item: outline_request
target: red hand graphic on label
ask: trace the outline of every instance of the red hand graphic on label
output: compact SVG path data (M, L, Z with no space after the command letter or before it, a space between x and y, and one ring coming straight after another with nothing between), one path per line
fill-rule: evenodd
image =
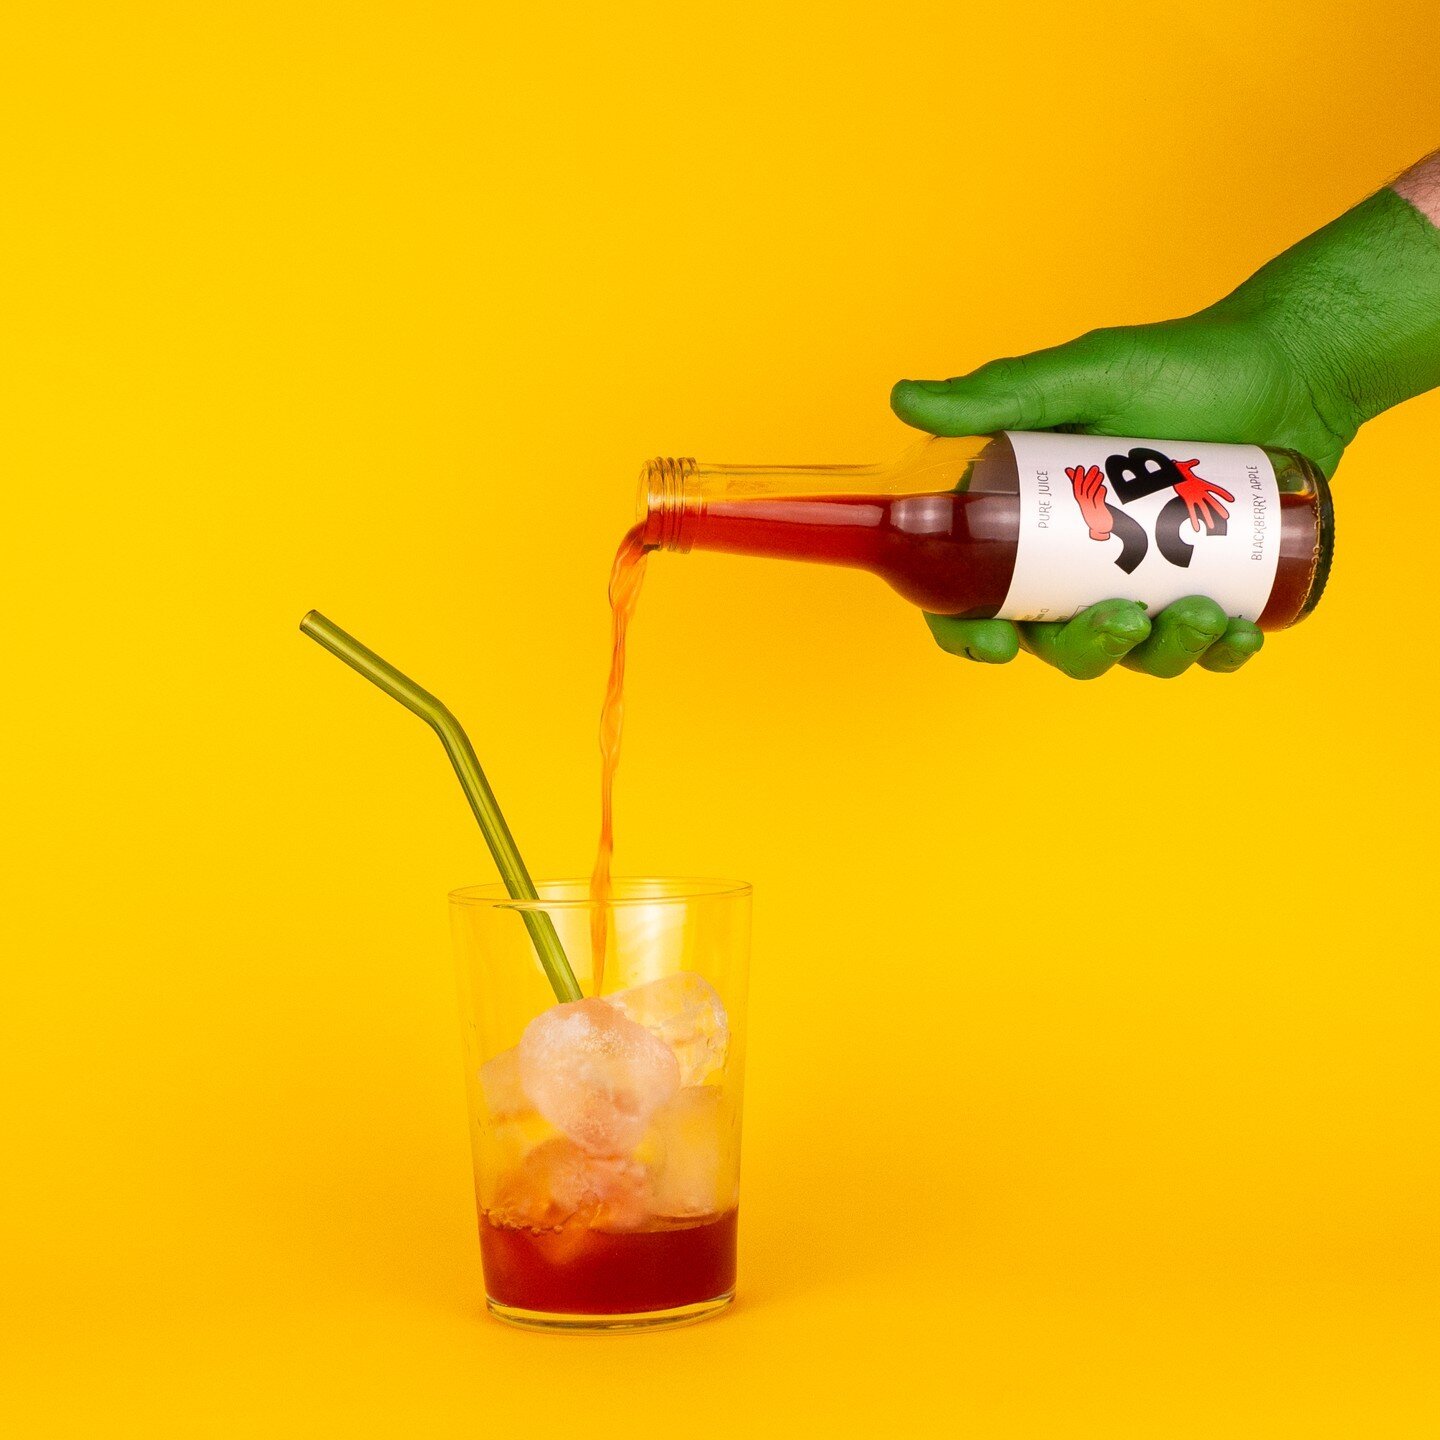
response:
M1098 467L1067 466L1065 472L1071 482L1074 496L1089 529L1090 539L1101 541L1109 539L1113 528L1113 519L1106 504L1107 491L1103 473Z
M1199 531L1203 522L1206 531L1213 531L1220 519L1228 519L1228 511L1220 500L1234 503L1235 495L1192 473L1199 460L1175 462L1185 478L1174 486L1175 492L1187 505L1193 530Z

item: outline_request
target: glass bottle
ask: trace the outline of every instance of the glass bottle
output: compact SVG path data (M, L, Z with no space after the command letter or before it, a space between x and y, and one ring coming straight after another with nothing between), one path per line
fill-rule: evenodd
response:
M775 467L704 464L690 459L655 459L642 470L639 532L645 546L683 553L693 549L838 564L870 570L927 612L972 618L1060 619L1104 598L1129 598L1157 609L1185 595L1204 594L1268 630L1288 627L1312 611L1326 583L1333 549L1333 513L1328 486L1318 467L1297 452L1279 448L1029 432L1005 432L980 437L929 437L887 465Z

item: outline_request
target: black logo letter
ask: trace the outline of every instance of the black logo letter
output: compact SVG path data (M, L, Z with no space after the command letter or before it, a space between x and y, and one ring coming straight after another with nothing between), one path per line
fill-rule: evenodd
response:
M1113 455L1107 458L1105 465L1106 472L1118 498L1124 504L1177 485L1183 478L1174 461L1163 453L1147 447L1136 447L1124 455Z

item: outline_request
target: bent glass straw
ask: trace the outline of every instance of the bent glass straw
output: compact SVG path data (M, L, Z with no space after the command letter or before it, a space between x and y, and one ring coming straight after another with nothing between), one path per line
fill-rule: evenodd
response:
M517 900L538 900L538 894L468 737L451 712L439 700L314 609L301 620L299 629L427 723L435 731L446 751L500 873L508 896ZM520 909L541 964L559 1002L578 1001L583 997L548 911Z

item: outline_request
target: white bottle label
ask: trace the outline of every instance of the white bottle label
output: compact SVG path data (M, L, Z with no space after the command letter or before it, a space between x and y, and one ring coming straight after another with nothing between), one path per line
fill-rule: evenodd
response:
M1013 620L1061 620L1103 599L1119 598L1147 602L1152 614L1178 598L1199 594L1214 599L1228 615L1257 621L1270 595L1278 564L1281 530L1278 488L1271 461L1259 446L1007 431L1019 469L1019 531L1014 573L998 617Z

